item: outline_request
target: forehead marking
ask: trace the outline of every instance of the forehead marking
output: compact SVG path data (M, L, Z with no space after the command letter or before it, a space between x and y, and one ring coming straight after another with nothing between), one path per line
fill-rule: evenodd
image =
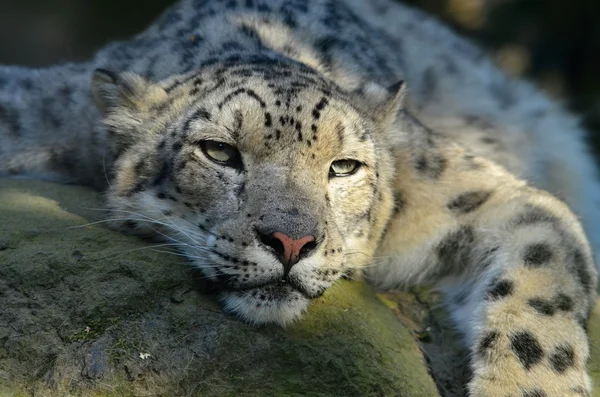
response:
M264 116L265 118L265 124L264 122L265 127L271 127L272 125L272 117L270 113L271 112L265 112Z
M342 122L338 122L335 129L339 140L341 145L344 141L345 127Z
M254 99L259 103L261 108L265 108L266 104L265 103L256 92L250 89L240 88L230 93L225 97L223 101L218 104L219 111L224 105L229 102L235 97L244 94Z
M313 109L312 114L314 119L317 120L320 118L320 114L321 112L325 107L329 103L327 98L326 97L322 97L318 103L317 103Z
M196 78L193 82L193 88L190 90L189 95L192 96L196 95L200 90L200 86L202 85L203 81L201 78Z
M184 124L183 129L184 132L189 130L190 125L193 121L200 120L204 120L209 121L211 120L211 116L209 112L205 109L203 108L199 108L188 118Z
M311 129L313 133L312 139L316 141L317 139L317 126L314 124L312 124L311 127Z
M302 131L302 126L300 122L301 121L296 121L295 128L298 134L298 141L301 142L302 142L303 138Z
M242 129L243 121L243 116L240 110L236 110L234 113L234 130L238 131Z

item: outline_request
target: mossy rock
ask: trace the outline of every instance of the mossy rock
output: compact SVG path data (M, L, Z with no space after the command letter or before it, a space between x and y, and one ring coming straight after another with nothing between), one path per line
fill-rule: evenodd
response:
M247 325L223 313L214 297L200 292L200 276L177 256L161 252L163 247L152 248L153 243L109 230L101 223L88 223L102 219L102 201L98 195L84 188L29 181L0 180L0 396L238 396L242 395L263 396L436 396L437 389L428 373L421 351L410 332L363 283L343 281L314 302L302 320L285 329L274 326L258 328Z

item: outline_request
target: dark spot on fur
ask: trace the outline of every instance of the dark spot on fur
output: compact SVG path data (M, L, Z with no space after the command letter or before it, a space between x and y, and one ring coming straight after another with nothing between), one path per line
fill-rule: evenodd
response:
M206 109L200 108L193 114L193 118L197 119L201 119L209 121L211 120L211 116L209 112Z
M510 280L502 279L492 285L491 289L488 292L487 298L491 300L495 300L509 296L513 293L514 289L514 283Z
M234 98L240 95L246 95L258 102L261 108L265 108L266 104L256 92L250 89L240 88L230 93L217 105L220 110L225 104L229 102Z
M416 160L415 167L418 172L423 175L431 179L438 179L443 173L447 167L447 160L439 155L432 155L428 156L424 155L420 155Z
M337 122L335 130L340 144L343 144L345 137L345 127L342 122Z
M22 130L20 118L18 112L14 109L5 106L0 103L0 122L3 121L8 125L9 129L9 134L14 137L17 137L21 135L21 128Z
M498 246L494 246L492 247L486 248L482 253L482 255L480 259L479 265L482 269L486 269L488 267L494 262L496 252L501 248Z
M485 356L487 355L489 350L494 346L499 337L499 332L495 330L486 333L480 341L478 347L478 351L480 355Z
M560 293L554 298L554 304L558 309L562 311L569 312L573 310L574 303L572 298L564 294Z
M570 367L574 366L575 360L575 353L573 347L569 344L565 344L555 348L549 358L550 363L553 369L559 374L564 372Z
M256 31L253 27L244 24L240 27L240 31L247 37L253 39L258 39L258 35Z
M146 159L143 159L137 163L134 167L134 169L136 176L139 176L145 168L146 166Z
M199 108L191 115L189 119L186 120L183 127L183 131L188 131L191 123L196 120L203 120L210 121L211 117L209 112L205 109L203 108ZM175 130L172 135L173 136L177 135L176 134Z
M188 161L187 159L183 159L176 167L177 171L181 171L182 170L187 166Z
M169 166L167 162L165 161L162 166L159 172L156 176L153 182L153 185L156 186L162 183L164 180L168 178L169 174Z
M543 359L544 353L540 344L536 338L528 331L521 331L513 334L510 339L511 341L511 348L520 361L523 366L528 370L534 365L538 364Z
M302 142L303 138L302 129L302 123L301 125L300 121L296 121L295 126L295 130L297 131L298 137L298 141Z
M543 299L538 297L528 299L528 305L534 309L540 314L548 316L552 316L555 312L555 308L552 302Z
M129 196L133 195L133 194L141 192L145 190L146 190L147 186L146 185L146 181L142 180L143 181L138 181L134 186L127 194Z
M552 259L553 255L552 249L548 244L544 243L536 243L530 245L525 248L523 255L523 259L526 266L531 267L539 267L547 263Z
M318 103L316 104L315 109L319 111L322 111L328 103L328 102L327 98L323 97L322 97Z
M239 136L239 132L241 131L243 124L243 116L241 112L242 111L236 110L234 113L234 135ZM238 139L235 136L234 139Z
M473 155L468 153L463 155L462 159L463 159L467 168L471 170L478 170L482 168L483 164L479 162L477 158Z
M296 28L298 23L297 22L296 18L294 15L294 13L286 9L281 9L281 13L283 17L283 21L290 29L294 29Z
M570 272L581 284L586 292L589 293L592 287L592 278L587 268L587 262L584 255L582 251L578 249L574 249L569 255L569 262L567 267Z
M264 116L265 118L265 124L264 122L265 127L271 127L272 125L272 118L270 113L268 112L266 112Z
M448 208L453 211L460 213L467 213L471 212L475 210L481 206L488 200L491 195L491 191L474 191L470 192L467 192L460 195L448 203Z
M578 317L576 320L578 323L587 334L588 331L588 321L587 317Z
M570 389L574 393L579 394L585 397L591 397L591 395L585 388L581 386L578 386Z
M528 209L523 213L519 215L516 219L516 224L525 226L537 223L559 223L558 218L546 210L532 205L527 205Z
M437 248L437 252L438 258L442 265L437 276L442 277L451 274L461 273L469 263L471 251L475 240L474 229L470 226L463 226L457 230L448 234L439 244Z

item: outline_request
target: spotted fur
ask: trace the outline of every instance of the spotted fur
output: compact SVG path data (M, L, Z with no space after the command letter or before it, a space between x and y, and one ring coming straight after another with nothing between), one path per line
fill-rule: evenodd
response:
M0 67L0 173L91 184L105 190L114 225L137 234L163 237L179 247L208 279L219 285L224 308L248 322L286 324L299 318L311 300L323 294L337 279L367 265L366 278L383 289L431 283L444 292L450 312L472 353L473 377L468 386L471 396L559 396L591 395L591 385L585 369L589 353L585 325L596 297L597 275L592 251L579 221L564 203L540 188L559 195L582 219L593 244L600 245L600 213L594 205L600 196L592 163L582 144L582 132L575 119L524 82L509 79L496 69L481 51L419 11L388 0L316 0L222 1L184 0L168 10L144 32L126 41L109 44L88 62L33 70L16 67ZM211 159L208 142L229 148L225 160ZM341 177L331 165L349 159L359 164Z

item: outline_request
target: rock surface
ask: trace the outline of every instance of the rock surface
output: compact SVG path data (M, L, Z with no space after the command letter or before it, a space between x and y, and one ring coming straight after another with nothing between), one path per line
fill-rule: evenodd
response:
M200 292L201 278L178 256L160 252L165 247L152 247L158 244L109 230L101 223L88 223L102 219L102 198L85 188L30 181L0 180L0 396L288 396L436 396L438 391L428 372L418 345L408 329L362 283L344 281L313 303L304 319L285 329L274 327L254 328L222 313L214 297Z

